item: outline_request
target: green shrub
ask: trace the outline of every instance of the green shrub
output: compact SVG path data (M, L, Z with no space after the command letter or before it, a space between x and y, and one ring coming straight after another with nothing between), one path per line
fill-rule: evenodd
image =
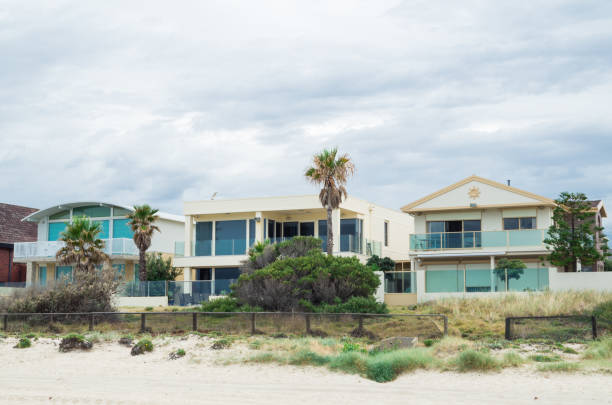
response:
M260 312L263 310L258 307L252 307L248 305L241 305L236 298L230 296L227 296L219 298L206 302L202 302L201 306L198 309L202 312Z
M366 363L366 376L371 379L378 382L385 382L394 380L399 375L404 372L420 368L426 368L431 366L435 361L429 350L420 348L393 351L377 353L367 358Z
M498 369L500 366L499 362L489 354L474 350L469 349L460 353L455 360L455 362L460 372L479 371L488 371Z
M152 311L153 311L153 307L149 306L147 306L146 308L145 306L145 311L149 312Z
M353 351L343 352L334 357L330 359L329 364L329 369L340 371L351 374L365 374L367 369L366 364L366 356L361 353Z
M181 348L182 349L179 349L176 351L177 355L182 356L184 356L186 354L185 350Z
M80 343L85 341L86 339L84 335L76 333L69 333L63 337L63 339L67 339L74 340Z
M26 337L21 337L18 342L14 347L20 349L27 348L31 347L31 343L30 339Z
M135 346L142 349L145 352L152 352L154 347L154 346L151 340L146 338L138 341Z
M435 341L434 339L425 339L423 342L426 347L430 347L434 345Z
M323 303L319 305L314 305L305 300L300 300L300 305L306 312L325 313L352 313L385 314L389 312L389 311L385 303L378 303L374 297L351 297L345 302L341 302L340 299L334 299L333 304Z
M294 365L314 365L318 366L326 364L329 362L329 358L325 356L322 356L309 350L301 350L289 357L289 364Z
M366 352L366 350L362 348L359 344L353 342L347 341L346 342L345 341L341 350L343 353L352 352Z
M612 338L606 338L599 341L592 342L582 356L586 359L612 359Z
M570 354L577 354L579 353L575 350L569 347L563 346L561 349L563 353Z
M509 351L504 354L503 361L503 366L506 367L516 367L520 366L525 362L524 358L517 353L513 351Z
M572 363L563 361L563 362L552 363L550 364L545 364L538 366L537 370L543 372L572 372L577 371L581 368L580 364L576 363Z
M529 356L529 359L536 362L553 362L560 361L561 357L558 355L549 355L551 356L539 354L536 354L534 355Z
M382 258L376 255L372 255L367 261L366 265L370 267L375 271L391 271L395 270L395 262L391 258L387 257Z
M233 340L229 338L222 338L217 340L211 345L211 349L218 350L229 348L232 344Z
M598 317L596 318L602 319L608 322L612 322L612 300L610 300L602 303L596 306L593 311L593 316Z
M301 310L305 301L316 307L322 304L335 305L346 302L352 297L371 297L380 283L379 279L372 269L364 265L355 257L327 256L319 250L310 250L307 256L289 257L285 255L263 268L244 272L240 276L233 288L235 295L241 303L271 311L284 311ZM359 309L363 303L351 308L340 308L344 311L351 311ZM284 247L289 250L290 245ZM299 239L296 243L301 243ZM282 246L278 248L282 251Z

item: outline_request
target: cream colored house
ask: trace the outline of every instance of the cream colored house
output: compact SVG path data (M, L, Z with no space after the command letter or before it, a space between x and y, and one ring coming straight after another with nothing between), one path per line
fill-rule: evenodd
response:
M26 284L45 285L64 276L70 278L72 273L72 266L57 266L55 256L56 252L63 246L63 242L59 241L60 234L75 216L86 216L101 224L102 232L99 238L105 241L105 252L110 255L113 267L125 281L138 280L137 271L139 252L132 239L133 235L126 217L134 208L102 202L74 202L53 206L33 213L22 220L38 223L38 236L36 242L14 243L14 262L27 263L27 273ZM154 233L149 251L173 255L174 241L184 235L184 218L180 216L159 212L159 220L155 223L162 231Z
M327 215L316 195L184 202L185 227L184 237L177 242L174 266L184 268L184 281L209 281L213 286L206 285L207 294L217 295L229 290L229 284L238 277L240 263L247 258L248 250L253 244L267 240L275 243L297 236L312 236L321 238L324 248L327 231ZM370 255L388 256L398 261L408 260L409 236L414 230L412 217L398 211L385 208L350 196L332 214L335 255L356 256L365 262Z
M471 293L490 293L506 291L533 291L549 288L548 265L540 259L548 254L543 241L551 222L554 200L476 176L471 176L405 206L400 209L414 218L415 231L410 237L410 265L408 271L385 274L385 301L390 304L411 304L417 302L417 295L429 299ZM497 261L501 258L520 258L528 267L518 278L495 270Z

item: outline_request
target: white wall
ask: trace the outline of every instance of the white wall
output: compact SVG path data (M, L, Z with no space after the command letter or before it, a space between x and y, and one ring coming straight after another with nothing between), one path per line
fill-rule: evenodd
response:
M384 295L385 297L384 288L384 273L382 272L376 272L377 276L379 277L380 283L375 294L376 301L381 303L384 302Z
M147 307L168 306L168 296L161 296L159 297L114 297L113 303L118 307Z
M160 219L155 223L160 229L161 232L156 232L153 234L151 247L148 250L152 252L174 253L174 249L175 241L184 241L185 235L185 227L184 223L162 219Z
M581 290L612 291L612 272L576 272L568 273L558 272L554 267L549 272L549 281L550 289L554 291Z

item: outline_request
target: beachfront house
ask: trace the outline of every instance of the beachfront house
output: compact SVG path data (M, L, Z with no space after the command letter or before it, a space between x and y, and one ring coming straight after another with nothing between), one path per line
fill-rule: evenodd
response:
M276 243L298 236L314 236L322 239L322 249L325 250L327 234L327 214L316 195L197 201L184 203L185 226L184 237L177 240L174 265L184 269L185 288L183 292L185 301L199 302L213 295L219 295L229 292L229 287L239 275L241 262L246 260L249 248L258 242L268 241ZM409 235L413 232L413 218L409 215L349 196L332 214L334 254L345 256L356 256L364 263L370 255L387 256L399 261L408 260Z
M72 266L57 266L55 255L64 244L59 239L61 234L73 217L86 216L101 224L102 231L99 236L105 243L105 251L111 258L112 266L124 282L137 280L139 252L133 240L133 235L126 216L133 211L132 207L102 202L74 202L57 205L31 213L22 220L35 223L37 227L37 241L14 243L14 261L27 264L26 283L44 286L53 281L66 277L70 279L72 274ZM150 252L159 252L169 255L173 254L175 240L182 237L184 230L184 217L160 212L156 225L162 230L153 234Z

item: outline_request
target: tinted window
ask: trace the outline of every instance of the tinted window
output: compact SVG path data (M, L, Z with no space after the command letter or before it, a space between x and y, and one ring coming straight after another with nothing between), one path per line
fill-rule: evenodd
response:
M298 235L298 222L286 222L284 223L283 224L283 236L286 237L293 237Z
M463 220L463 225L464 231L481 231L481 221L479 220L465 220L464 222Z
M300 223L300 235L303 236L314 236L314 222L304 222Z
M444 221L430 221L432 222L428 222L428 232L431 233L437 233L444 232L445 228L445 226Z
M527 217L523 218L520 218L520 228L523 229L534 229L536 228L536 224L535 217Z
M503 219L504 225L504 230L514 230L519 229L519 219L517 218L505 218Z

